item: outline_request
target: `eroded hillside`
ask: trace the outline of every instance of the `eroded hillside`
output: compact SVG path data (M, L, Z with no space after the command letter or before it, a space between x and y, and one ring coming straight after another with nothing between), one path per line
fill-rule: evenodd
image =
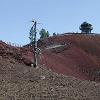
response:
M30 66L30 64L34 62L33 56L33 51L29 44L23 47L14 47L5 43L1 41L0 42L0 100L41 100L92 100L99 100L100 96L100 53L99 55L100 47L100 38L99 36L81 35L63 35L61 36L57 36L48 38L41 40L39 40L38 45L38 46L41 50L41 54L39 56L39 68L37 69Z
M100 36L88 35L63 35L61 36L57 36L45 39L40 42L40 46L43 50L42 51L41 59L43 60L40 62L46 66L47 66L58 73L60 73L71 76L78 77L76 78L91 80L96 81L100 81L100 48ZM57 48L45 49L49 46L53 46L54 44L59 45L65 45Z

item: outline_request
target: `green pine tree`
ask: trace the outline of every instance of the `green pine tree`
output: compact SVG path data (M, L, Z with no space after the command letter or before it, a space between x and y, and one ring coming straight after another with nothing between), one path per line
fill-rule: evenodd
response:
M56 36L56 33L54 31L53 36Z
M49 32L42 28L39 33L40 34L40 38L44 38L49 37Z

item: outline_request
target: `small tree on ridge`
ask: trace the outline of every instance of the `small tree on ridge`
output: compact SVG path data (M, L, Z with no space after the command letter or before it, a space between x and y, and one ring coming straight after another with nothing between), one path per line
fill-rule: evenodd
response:
M40 34L40 38L44 38L49 37L49 32L42 28L39 33Z

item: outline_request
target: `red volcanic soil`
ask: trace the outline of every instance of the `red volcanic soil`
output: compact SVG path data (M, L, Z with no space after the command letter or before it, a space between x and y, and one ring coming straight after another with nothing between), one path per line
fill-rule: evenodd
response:
M40 42L40 45L42 45L42 49L41 60L42 64L44 64L44 66L50 68L58 73L64 74L69 76L73 76L81 79L84 80L84 79L89 80L96 81L100 81L100 36L88 35L61 35L63 36L58 36L52 37L45 39ZM64 47L60 47L56 48L46 49L49 45L58 44L56 43L65 45Z
M60 36L56 36L43 39L38 41L38 46L41 50L41 53L39 57L39 64L44 66L45 67L49 68L54 71L58 73L63 74L68 76L72 76L78 78L82 80L88 80L100 82L100 36L88 35L62 35ZM7 57L11 57L15 58L15 60L21 63L23 63L23 62L27 65L29 65L34 62L33 57L32 48L31 48L27 45L21 48L15 47L8 45L1 41L0 44L0 56ZM64 45L56 48L48 48L53 46L55 45Z
M39 64L40 64L39 68L34 68L29 65L34 62L33 61L33 52L32 48L28 45L21 47L15 47L7 44L1 41L0 42L0 100L99 100L100 98L100 83L90 81L86 81L91 80L97 81L100 82L99 77L99 66L100 62L99 57L99 37L89 36L76 36L72 35L74 36L62 36L52 37L42 40L40 40L38 45L42 51L41 52ZM57 73L61 73L66 75L64 75L58 74ZM55 72L51 71L53 70L57 72L56 74ZM84 81L83 80L84 79L88 79L86 80ZM47 67L49 68L44 68Z

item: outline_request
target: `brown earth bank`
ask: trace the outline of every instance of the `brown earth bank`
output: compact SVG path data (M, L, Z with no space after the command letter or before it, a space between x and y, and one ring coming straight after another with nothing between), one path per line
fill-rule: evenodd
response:
M99 100L100 98L100 83L98 83L91 81L83 81L74 77L61 75L54 72L53 71L42 66L37 69L30 66L26 66L25 64L21 63L10 57L9 58L5 58L1 56L0 57L0 100Z
M39 54L38 59L39 67L41 68L36 69L30 66L31 63L34 63L32 47L30 45L26 45L22 47L14 47L5 43L2 41L0 41L0 100L99 100L100 96L100 52L100 36L90 35L68 35L64 35L56 36L43 39L38 41L38 46L41 50L41 54Z

